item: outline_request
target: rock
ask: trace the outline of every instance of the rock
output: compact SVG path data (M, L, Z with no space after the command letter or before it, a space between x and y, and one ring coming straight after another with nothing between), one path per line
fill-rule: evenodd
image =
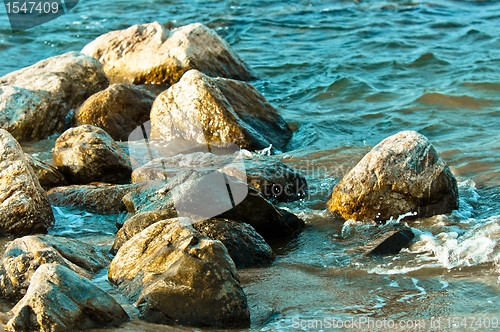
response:
M68 115L72 109L77 107L90 96L108 86L108 81L98 61L86 55L76 52L71 52L46 59L31 66L11 73L0 78L0 127L8 131L18 140L38 140L63 131L69 126Z
M254 75L247 66L231 48L229 44L221 38L213 31L199 23L192 24L171 30L167 29L157 22L147 24L135 25L120 31L113 31L101 36L83 48L82 53L92 56L100 61L105 72L113 83L125 83L142 84L146 83L161 84L175 84L185 72L191 69L197 69L211 76L218 76L232 78L245 81L255 79Z
M218 169L224 168L224 172L230 175L236 176L242 169L246 173L247 183L260 191L264 197L281 202L288 202L297 200L307 196L308 189L305 177L300 173L283 163L275 159L268 157L253 157L253 159L244 159L244 165L242 168L238 160L238 154L226 155L218 155L211 153L196 152L189 154L179 154L172 157L155 159L136 169L132 173L132 183L151 180L166 180L185 170L194 169L200 171Z
M68 206L82 208L92 212L112 214L126 211L126 208L122 201L123 197L134 189L137 186L128 184L124 185L115 185L104 183L92 183L88 185L74 185L70 186L53 188L47 192L47 196L50 203L54 206Z
M255 88L248 83L224 78L212 78L196 70L189 70L178 82L162 93L156 98L151 111L151 139L163 139L168 142L175 141L189 141L204 146L211 145L218 146L228 144L235 144L243 148L252 150L268 148L271 144L275 150L283 150L292 133L286 122Z
M43 264L33 275L31 284L26 294L14 307L9 314L13 316L4 328L9 331L35 331L50 332L77 331L94 327L117 326L130 319L122 307L109 295L90 281L80 276L66 267L56 264Z
M403 214L417 212L416 217L423 218L448 213L458 208L458 192L456 179L425 136L413 131L403 131L384 140L372 149L336 186L327 205L328 209L344 218L363 221L373 220L382 222L388 220L391 216L395 218Z
M41 186L46 190L54 187L67 185L68 183L64 175L56 168L28 154L25 154L26 160L33 170L36 175Z
M248 224L242 222L238 222L226 219L213 218L209 220L204 221L193 224L194 228L204 235L213 240L218 240L223 243L227 250L236 267L241 268L262 267L270 264L275 260L275 255L271 248L260 235L256 232L254 228Z
M114 140L121 141L126 141L131 133L136 127L149 120L149 116L152 105L155 99L155 95L140 87L127 84L113 84L106 89L93 95L83 103L75 113L73 120L75 126L90 124L101 128L109 134Z
M0 129L0 234L5 235L9 234L18 235L24 235L34 233L45 233L50 226L54 223L53 213L44 191L40 185L36 176L26 159L24 154L19 144L7 131Z
M47 235L39 235L37 236L27 236L17 239L10 243L5 252L3 258L2 266L0 268L0 295L9 298L20 298L24 296L34 273L42 264L49 263L56 263L67 267L84 277L91 279L93 274L107 266L109 263L109 258L94 250L92 246L77 240Z
M227 183L218 181L218 175L223 178L220 172L201 172L192 170L181 172L167 182L163 181L151 181L138 183L138 189L124 196L123 200L128 212L133 213L160 210L177 210L180 216L191 218L194 222L216 217L224 218L249 224L267 241L271 241L290 237L299 233L305 225L303 221L291 213L275 207L256 189L233 177L227 176L225 179ZM235 193L241 192L242 186L249 191L245 197L235 196ZM231 189L234 201L229 201L227 186Z
M69 178L76 183L87 184L92 182L129 183L132 170L130 161L127 155L106 132L99 128L91 125L83 125L78 127L69 129L65 132L57 139L53 152L53 160L55 165Z
M394 226L391 230L384 229L376 233L374 237L378 237L372 241L365 246L366 250L364 254L366 256L372 256L393 255L397 254L404 248L408 247L414 237L414 234L410 228L405 226L399 225L401 226Z
M250 323L249 310L244 292L240 286L235 266L221 242L208 239L188 225L183 226L179 221L166 220L155 223L136 235L122 246L109 266L108 279L118 285L123 294L134 301L141 314L141 318L154 323L212 328L248 328Z
M124 243L134 236L139 233L143 230L156 222L177 217L177 213L174 208L169 210L159 210L144 212L139 213L134 215L129 219L126 220L118 231L115 237L114 242L111 249L111 253L114 254L122 247Z

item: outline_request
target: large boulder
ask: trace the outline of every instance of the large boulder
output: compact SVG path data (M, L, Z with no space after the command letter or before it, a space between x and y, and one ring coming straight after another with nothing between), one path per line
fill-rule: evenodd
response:
M129 83L140 84L144 83L163 84L175 84L185 72L191 69L197 69L211 76L218 76L232 78L240 80L250 80L256 78L247 66L231 48L229 44L217 35L214 31L199 23L192 24L171 30L167 29L157 22L147 24L135 25L120 31L113 31L101 36L83 48L82 52L99 60L112 83Z
M136 186L128 184L122 185L115 185L104 183L94 183L87 185L76 185L52 188L47 193L48 201L54 206L65 206L81 208L93 212L110 214L123 212L127 210L122 200L124 196L134 190Z
M187 141L205 146L209 145L222 146L229 144L234 144L247 149L262 149L267 148L271 145L278 150L283 150L292 133L286 122L279 114L253 86L248 83L224 78L212 78L197 70L189 70L178 82L162 93L156 98L151 111L151 138L169 141Z
M416 212L416 217L424 218L435 215L448 213L458 208L458 192L456 179L426 137L414 131L403 131L384 140L376 146L336 185L326 207L343 218L364 221L372 220L384 222L392 217L396 218L401 215Z
M100 128L90 125L83 125L66 131L57 139L53 152L53 162L58 168L62 172L75 183L87 184L93 182L126 183L130 181L132 167L128 156L122 148L104 131Z
M64 131L71 123L68 122L68 115L71 110L77 107L90 96L108 86L108 81L98 61L93 58L77 52L71 52L46 59L31 66L11 73L0 78L0 127L8 131L18 140L38 140L56 133Z
M20 145L7 131L0 129L0 234L4 235L6 234L23 235L34 233L45 233L48 227L54 223L54 219L51 207L44 191L40 185L36 176L26 159Z
M43 264L33 275L32 282L26 294L14 307L8 315L12 317L5 326L6 331L32 331L53 332L78 331L94 327L99 328L110 326L118 327L122 323L129 319L128 315L116 300L89 280L80 276L66 267L56 264Z
M93 95L83 103L75 113L73 120L75 126L90 124L101 128L109 134L114 140L121 141L126 141L131 133L136 127L149 120L150 111L155 98L154 94L141 87L127 84L113 84L106 89Z
M250 318L246 297L240 285L235 267L224 246L221 242L208 239L188 225L181 225L180 221L165 220L155 223L136 235L122 246L109 266L108 279L118 285L123 294L134 301L143 319L156 323L197 327L222 328L249 328Z
M282 202L294 201L306 197L308 190L306 179L302 174L283 163L271 157L259 156L254 156L249 159L242 159L244 162L244 171L247 179L247 183L260 191L266 198ZM156 158L140 167L135 169L132 174L132 183L151 180L166 180L185 170L194 169L200 171L204 170L223 169L229 175L237 176L242 170L240 163L235 162L238 158L238 154L223 155L217 155L212 153L197 152L189 154L179 154L172 157L160 158Z
M30 284L31 279L36 270L43 264L48 263L56 263L69 268L84 277L91 279L94 273L102 269L108 265L110 260L107 256L97 251L90 245L77 240L47 235L40 235L36 236L26 236L15 240L9 244L4 254L2 264L0 267L0 295L9 298L20 298L25 295L26 291Z
M124 196L123 200L128 212L133 213L160 210L177 210L179 216L190 218L194 222L216 217L224 218L249 224L267 241L271 241L290 237L299 233L304 225L304 221L288 211L274 207L259 191L236 178L229 176L224 177L221 172L207 172L190 170L179 173L168 181L149 181L138 183L137 189ZM228 186L232 194L232 201L228 196ZM246 194L240 196L243 186Z
M54 187L63 186L67 185L68 183L65 177L56 167L52 166L37 158L28 154L24 154L28 163L31 167L36 175L41 186L46 190Z

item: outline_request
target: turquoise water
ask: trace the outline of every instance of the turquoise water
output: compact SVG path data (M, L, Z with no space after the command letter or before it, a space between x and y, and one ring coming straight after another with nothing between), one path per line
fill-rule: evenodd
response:
M266 330L302 328L294 325L293 318L312 319L366 317L397 320L442 318L442 330L452 330L445 319L470 315L492 319L500 316L500 289L498 284L500 252L497 240L500 234L500 136L500 3L493 1L286 1L81 1L70 13L37 28L12 35L3 7L0 11L0 29L1 75L63 52L78 50L101 34L135 24L157 21L178 26L195 22L204 23L222 35L255 71L260 79L253 83L279 111L296 131L286 153L277 157L306 173L312 190L309 199L285 205L308 222L307 230L297 239L276 249L280 255L275 265L269 269L240 271L252 310L253 328ZM324 213L324 203L334 184L377 143L396 132L415 129L429 138L459 180L461 208L449 216L440 216L421 221L414 227L417 237L411 248L393 259L378 261L360 261L344 250L353 244L342 236L342 225ZM125 328L135 330L159 328L134 321ZM59 220L81 220L63 216Z

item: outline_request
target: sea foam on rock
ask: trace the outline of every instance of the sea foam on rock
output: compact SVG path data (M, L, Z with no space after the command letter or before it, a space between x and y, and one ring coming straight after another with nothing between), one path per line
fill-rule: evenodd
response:
M378 221L385 221L409 213L416 213L416 217L423 218L435 215L448 213L458 208L458 191L456 179L426 137L414 131L403 131L384 140L376 146L334 187L333 192L327 206L331 211L345 219L365 221L371 220Z
M109 134L114 140L121 141L126 141L131 133L136 127L149 120L150 111L155 98L154 94L141 87L127 84L113 84L106 89L93 95L82 104L74 114L73 121L75 126L90 124L101 128Z
M70 179L76 183L87 184L93 182L126 183L130 181L132 167L128 156L122 148L102 129L91 125L83 125L65 131L57 140L53 152L53 160L58 169L62 172Z
M26 158L18 142L6 131L0 128L0 234L4 235L8 234L19 235L23 235L35 233L45 233L50 226L54 223L54 218L53 213L45 192L40 185L38 179Z
M185 72L191 69L197 69L211 76L218 76L232 78L240 80L253 80L255 76L243 61L231 48L229 44L217 35L214 31L199 23L191 24L171 30L166 28L157 22L146 24L134 25L124 30L110 32L99 37L84 47L82 52L99 60L112 83L128 83L141 84L145 83L160 84L175 84Z
M235 144L243 148L254 150L267 148L272 144L273 148L283 150L286 144L291 137L292 132L288 125L279 114L253 86L248 83L231 79L221 78L212 78L197 70L190 70L184 74L178 82L162 93L156 98L151 111L151 138L169 141L186 141L196 143L204 146L213 145Z
M108 279L116 284L125 296L134 301L141 314L142 318L148 321L162 324L217 328L247 328L251 322L246 297L240 285L235 266L223 244L209 239L188 225L182 225L180 220L166 220L155 223L133 237L122 246L109 266Z
M38 140L63 131L69 126L68 115L72 109L77 107L90 96L108 86L108 80L99 63L96 59L77 52L70 52L65 54L46 59L26 68L8 74L0 78L0 127L10 132L16 139L26 141Z
M6 331L31 331L54 332L77 331L94 327L99 328L107 326L118 326L129 319L128 315L116 300L89 280L81 276L64 266L52 263L41 265L33 275L31 284L26 294L14 307L8 314L12 317L5 326Z

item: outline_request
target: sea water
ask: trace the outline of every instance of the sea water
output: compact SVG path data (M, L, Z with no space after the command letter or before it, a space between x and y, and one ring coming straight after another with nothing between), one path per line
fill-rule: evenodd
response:
M0 76L51 56L78 50L101 34L135 24L156 21L176 27L198 21L216 30L255 71L259 79L252 82L295 130L286 152L276 157L298 169L308 178L310 192L308 198L281 206L306 219L307 227L299 237L289 242L273 245L279 257L270 268L240 270L240 277L249 302L253 330L326 330L333 328L376 330L495 330L500 320L500 199L500 36L500 3L493 1L380 1L376 0L302 1L140 1L82 0L70 13L37 28L14 34L10 31L4 9L0 9ZM379 141L402 130L415 130L428 137L459 181L460 208L451 214L418 220L411 225L416 236L411 246L395 256L365 259L349 249L355 246L348 235L353 231L362 231L365 225L354 223L344 225L325 211L325 203L334 185ZM102 246L111 245L114 221L59 207L55 212L57 223L51 233L85 239ZM121 329L130 331L178 330L139 321L131 305L126 308L134 320ZM24 144L25 149L49 160L52 140L36 144ZM105 271L94 280L102 287L119 297L104 277Z

